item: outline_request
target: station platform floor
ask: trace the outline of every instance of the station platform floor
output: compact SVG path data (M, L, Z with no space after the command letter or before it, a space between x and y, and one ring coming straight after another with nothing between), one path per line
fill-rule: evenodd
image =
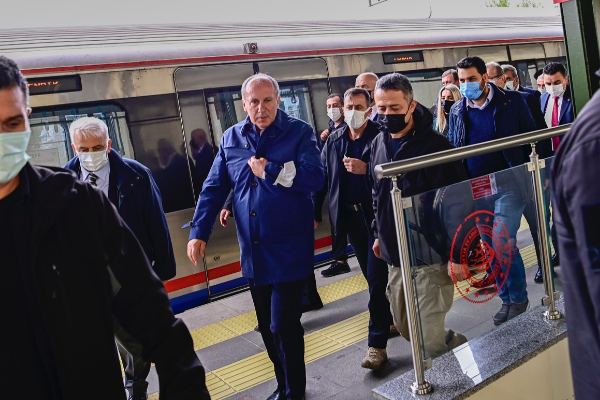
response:
M361 368L360 364L367 351L368 317L367 307L368 299L367 284L361 273L355 258L349 260L352 272L329 278L322 277L319 269L315 270L319 292L324 304L324 308L303 314L302 323L305 330L305 353L307 376L306 399L327 399L348 400L373 398L372 389L412 369L411 349L409 342L400 336L391 337L388 342L388 361L378 372ZM249 400L264 400L277 388L272 367L265 350L260 334L253 330L257 323L250 294L247 290L242 293L186 311L177 316L185 322L193 336L196 351L206 371L206 380L212 399ZM446 319L447 327L472 339L494 329L492 317L500 308L501 302L497 296L485 303L476 305L462 298L455 287L454 303ZM537 269L537 262L528 227L523 223L517 238L526 269L529 298L532 305L538 305L544 294L543 285L533 283L533 278ZM158 400L158 378L153 366L149 379L149 399ZM559 276L556 281L559 286Z

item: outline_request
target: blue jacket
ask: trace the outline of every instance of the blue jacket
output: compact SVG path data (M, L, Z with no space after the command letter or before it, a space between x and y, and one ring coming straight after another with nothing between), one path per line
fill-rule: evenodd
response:
M600 92L597 92L579 113L575 122L560 144L552 169L551 188L552 192L553 212L561 261L561 277L566 309L571 365L576 399L581 400L597 399L600 388L600 382L597 378L597 372L600 368L600 269L598 223L600 219L600 186L597 182L600 171L600 166L596 160L600 151Z
M536 130L537 126L522 95L516 91L508 91L501 89L490 83L488 83L492 88L496 106L494 113L494 119L496 135L492 139L498 139L529 132ZM467 99L463 97L463 99L453 105L450 111L448 139L455 147L460 147L469 145L466 133L469 127L465 126L467 107ZM526 159L522 148L517 147L502 151L507 164L511 167L515 167L524 163Z
M229 194L233 188L233 208L236 213L236 224L241 253L242 276L254 279L256 285L306 279L313 272L314 243L313 208L311 193L320 190L324 183L324 172L314 132L311 126L278 110L275 121L257 137L253 125L248 118L228 129L222 137L219 150L199 198L191 226L190 239L209 240L216 218ZM295 162L296 174L292 186L287 188L279 184L274 184L284 164L291 161ZM266 180L256 177L247 163L249 159L257 154L269 160L265 168Z
M169 231L163 210L160 192L149 169L134 160L121 157L115 150L111 150L109 154L110 171L109 180L109 198L118 210L120 215L135 235L152 265L154 271L161 280L167 280L176 276L176 264ZM78 157L74 157L64 166L80 175L81 168Z
M571 96L570 86L568 83L565 92L563 96L563 100L560 111L559 121L559 125L571 123L575 120L574 119L573 104ZM546 93L542 94L540 98L540 104L542 112L545 115L548 103L548 101L551 97L550 93Z

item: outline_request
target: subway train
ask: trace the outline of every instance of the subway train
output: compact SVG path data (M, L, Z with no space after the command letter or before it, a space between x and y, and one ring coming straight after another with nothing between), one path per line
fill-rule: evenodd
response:
M247 284L240 271L239 250L234 223L225 228L216 223L202 263L194 266L185 255L189 231L181 227L192 219L196 200L224 132L246 116L242 106L240 89L245 77L263 71L278 80L281 90L280 109L310 123L318 133L327 128L326 97L333 92L341 93L353 86L357 75L368 70L380 75L400 71L412 80L416 100L429 107L434 104L441 84L441 74L465 56L476 55L487 61L508 62L518 68L522 85L535 87L534 73L549 61L564 61L566 52L560 17L532 18L389 20L304 23L273 23L233 25L168 25L10 30L0 30L0 53L17 61L29 81L31 113L30 120L32 134L28 152L33 164L63 166L73 155L68 131L69 123L82 116L95 116L107 122L114 149L126 157L133 158L150 168L160 189L177 261L177 276L166 285L174 311L180 312L239 290ZM329 261L331 243L330 228L326 217L315 233L315 265Z

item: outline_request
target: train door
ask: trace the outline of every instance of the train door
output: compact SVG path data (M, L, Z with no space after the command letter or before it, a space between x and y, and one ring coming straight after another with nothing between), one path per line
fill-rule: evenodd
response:
M217 150L223 134L229 128L247 117L242 105L241 85L246 78L257 72L264 72L274 77L279 82L281 94L280 108L289 114L306 121L315 127L323 129L327 126L327 118L325 110L325 99L328 94L328 77L326 63L321 59L304 59L298 60L259 62L212 66L186 67L177 69L174 74L174 79L188 154L193 163L199 182L203 182ZM240 275L240 255L235 226L231 218L227 228L222 227L217 219L203 260L208 284L209 296L213 297L246 284L246 280ZM315 113L314 108L315 97L322 101L322 112ZM330 232L328 227L320 227L322 231ZM317 247L327 242L317 242Z

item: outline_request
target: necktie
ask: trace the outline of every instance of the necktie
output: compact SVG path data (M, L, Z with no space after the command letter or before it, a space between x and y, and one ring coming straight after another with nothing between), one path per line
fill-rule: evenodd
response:
M559 97L557 96L552 98L554 98L554 106L552 112L551 127L555 127L559 125ZM554 152L556 152L558 148L560 141L561 140L557 137L553 137L552 140L552 144Z
M97 186L97 183L96 183L99 177L93 173L89 173L87 179L93 186Z

